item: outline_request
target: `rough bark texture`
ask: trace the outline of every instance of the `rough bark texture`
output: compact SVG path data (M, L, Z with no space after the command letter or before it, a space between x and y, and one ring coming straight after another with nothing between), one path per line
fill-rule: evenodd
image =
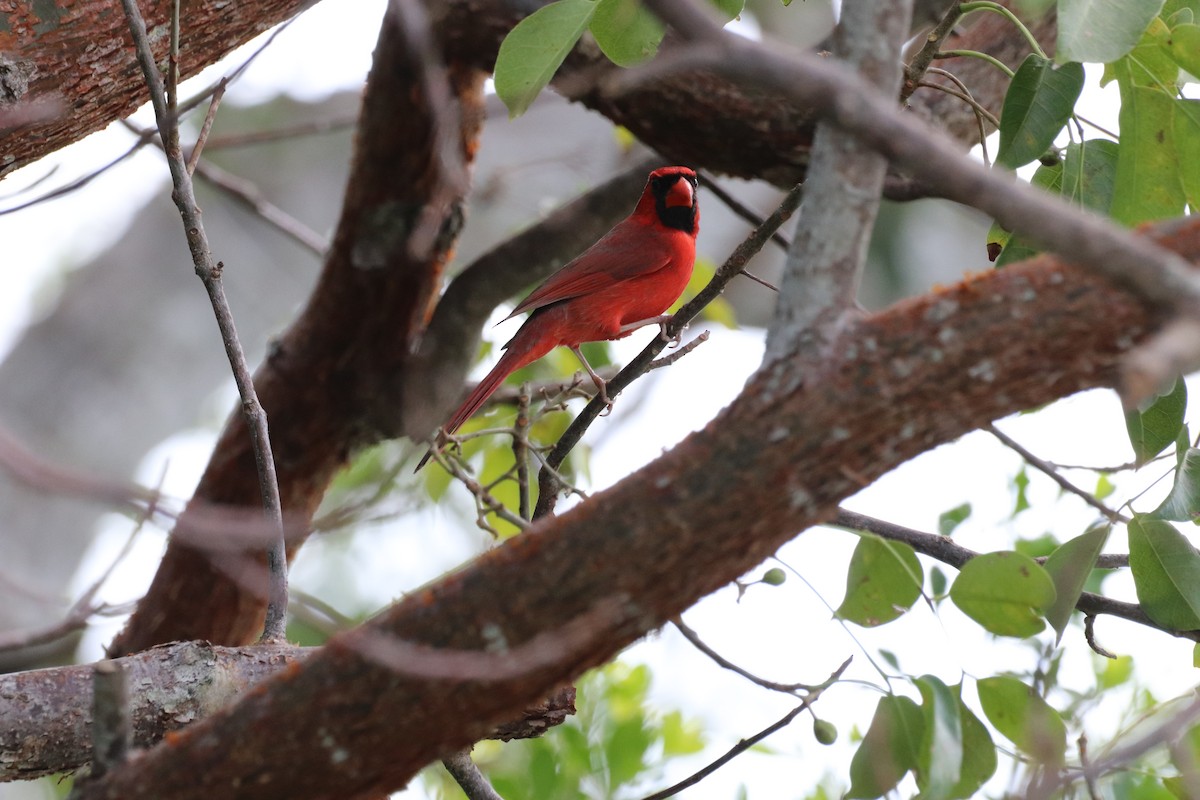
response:
M260 645L238 648L219 647L206 642L183 642L157 647L118 660L131 701L126 711L133 731L132 745L143 750L157 744L171 733L208 716L231 703L268 678L294 668L319 649L285 645ZM28 780L84 768L92 759L93 665L76 665L0 676L0 748L0 782ZM507 740L540 736L575 712L575 688L568 685L487 734L487 738Z
M157 798L249 797L266 789L276 796L351 797L400 787L433 758L465 747L485 730L582 670L600 662L769 556L795 533L830 517L839 501L902 462L998 417L1112 381L1119 358L1163 321L1122 292L1077 268L1043 257L897 305L848 327L836 351L807 364L784 358L763 366L736 401L703 430L619 484L479 558L470 568L412 596L247 698L91 788L84 797ZM488 681L461 674L430 681L405 675L403 663L378 660L374 640L382 634L437 647L494 650L497 641L519 653L523 644L579 625L588 621L591 633L551 659L530 659L528 672L498 672ZM1200 258L1200 222L1185 220L1162 228L1162 242L1194 261ZM270 765L258 754L271 751Z
M0 112L27 105L43 111L32 124L5 126L0 117L0 177L134 112L149 96L139 70L132 57L132 41L120 7L109 0L18 0L0 5ZM182 3L180 65L182 77L191 76L257 35L287 19L309 4L306 0L253 0L249 2L221 2L217 0L194 0ZM169 43L167 27L172 0L142 0L141 5L159 64L164 63Z

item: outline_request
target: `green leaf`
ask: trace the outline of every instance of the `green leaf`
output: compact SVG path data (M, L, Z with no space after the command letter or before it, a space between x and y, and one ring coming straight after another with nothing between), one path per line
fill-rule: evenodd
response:
M1171 28L1163 43L1170 58L1182 69L1194 77L1200 77L1200 26L1193 22L1178 24Z
M949 800L954 796L953 791L960 781L963 761L964 746L961 716L959 710L960 702L951 689L935 676L925 675L915 681L922 695L925 729L918 758L918 786L921 790L922 800Z
M1044 569L1029 557L1010 551L985 554L971 559L963 568L950 589L951 600L966 614L989 631L998 635L1025 637L1035 635L1045 627L1040 614L1055 601L1054 583Z
M697 720L685 720L680 711L672 711L664 716L662 723L663 754L669 756L689 755L703 750L705 743L702 727Z
M954 798L972 798L985 782L995 773L997 766L997 755L994 743L987 729L974 713L961 700L961 684L955 688L958 696L958 706L962 728L963 758L959 782L952 789L950 796Z
M972 509L970 502L966 502L944 512L939 516L937 525L939 534L943 536L950 536L956 528L970 516Z
M835 613L839 617L865 627L874 627L896 619L909 609L919 596L924 579L923 570L911 546L864 534L855 549L848 569L845 599Z
M509 110L510 117L519 116L525 112L540 92L548 83L588 26L597 7L595 0L558 0L537 10L519 22L503 40L498 51L494 73L495 87L497 94Z
M711 0L721 16L726 21L730 21L738 17L743 11L745 4L745 0ZM784 6L789 5L785 1Z
M851 786L846 795L847 800L864 800L880 797L894 788L909 770L916 768L918 761L917 749L924 732L924 719L920 706L907 697L888 695L879 700L870 726L852 759L850 767Z
M1138 514L1128 525L1129 559L1138 599L1147 615L1158 624L1174 630L1194 630L1200 628L1200 555L1185 537L1170 523Z
M1058 31L1056 58L1061 61L1109 63L1127 54L1138 42L1143 32L1163 7L1163 0L1058 0Z
M1027 496L1027 490L1029 483L1026 463L1023 463L1013 479L1013 484L1017 491L1012 517L1016 517L1020 513L1030 507Z
M1060 641L1067 624L1089 576L1107 539L1111 525L1099 525L1061 545L1047 559L1044 568L1053 581L1056 592L1055 600L1045 612L1046 618L1057 633L1056 642Z
M945 593L948 582L945 573L935 565L931 570L930 575L930 585L931 593L936 597L942 597Z
M1129 438L1139 465L1147 462L1176 440L1182 428L1187 405L1187 388L1182 378L1178 378L1169 391L1147 400L1134 411L1127 412L1125 416Z
M1119 154L1118 143L1105 139L1094 139L1078 143L1073 142L1067 145L1064 161L1064 169L1061 187L1063 197L1070 202L1107 215L1112 202Z
M1031 162L1044 154L1068 121L1084 84L1084 72L1081 64L1072 62L1059 66L1038 54L1029 54L1016 71L1005 97L1000 123L1000 145L996 160L997 164L1014 169Z
M1133 669L1133 660L1131 656L1123 655L1113 659L1104 659L1103 668L1097 672L1097 681L1099 688L1107 690L1127 682L1132 675Z
M589 28L601 50L612 62L622 67L629 67L646 60L654 55L664 34L664 28L655 16L646 9L639 0L598 0Z
M1064 170L1063 162L1057 162L1051 165L1042 164L1035 172L1031 179L1031 185L1046 190L1052 194L1061 195ZM994 264L998 268L1027 259L1037 254L1039 250L1019 235L1014 235L1010 240Z
M1158 519L1176 521L1195 521L1200 515L1200 449L1189 447L1184 451L1176 468L1172 490L1159 507L1147 516Z
M1126 225L1134 225L1147 221L1174 217L1182 214L1186 200L1179 173L1179 160L1174 141L1174 115L1176 100L1157 89L1133 87L1123 92L1120 115L1121 137L1111 213L1112 218Z
M1178 160L1180 182L1187 201L1194 213L1200 206L1200 100L1176 100L1173 133Z
M994 676L977 681L977 690L984 713L995 728L1026 754L1041 762L1055 765L1062 764L1066 748L1066 727L1060 715L1029 687L1015 678L1004 676Z

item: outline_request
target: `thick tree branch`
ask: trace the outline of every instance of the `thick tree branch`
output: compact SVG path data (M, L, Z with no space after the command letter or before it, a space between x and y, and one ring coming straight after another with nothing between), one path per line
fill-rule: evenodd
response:
M150 96L130 56L132 44L123 14L114 14L112 0L82 0L69 4L20 1L0 9L0 97L6 98L0 105L15 102L18 108L41 109L42 113L21 118L0 118L0 177L130 114ZM184 78L194 75L242 44L307 7L313 0L253 0L249 2L188 4L186 22L182 30L180 75ZM143 0L140 5L152 35L155 61L165 63L170 38L166 34L173 0Z
M294 671L319 648L284 645L257 645L238 648L218 647L206 642L184 642L167 645L105 663L118 663L126 684L135 687L123 712L131 722L132 746L149 748L167 736L225 707L270 677ZM0 783L30 779L79 769L91 761L93 745L93 665L72 665L0 676L0 695L7 700L0 707L0 751L7 757L0 761ZM575 712L575 689L569 686L558 689L514 719L484 733L485 738L508 740L540 736ZM488 652L452 653L434 651L433 658L444 659L433 666L455 663L494 666L501 659ZM112 702L104 706L114 711Z
M546 694L553 686L597 664L766 558L799 530L834 517L839 501L861 488L851 474L873 480L908 459L1003 415L1111 381L1123 352L1152 333L1162 318L1090 273L1043 256L890 308L849 326L842 352L812 363L772 362L752 377L742 395L718 419L645 468L559 517L551 517L478 559L472 566L410 596L357 631L340 636L298 669L139 759L93 787L87 797L208 798L250 781L269 782L275 792L289 797L356 796L398 788L429 761L470 744L488 726ZM515 647L594 614L599 607L616 610L599 635L522 675L498 675L492 680L430 680L404 676L360 652L361 637L388 635L441 648ZM1186 220L1160 228L1164 243L1193 260L1200 258L1200 222ZM258 755L266 736L274 758L267 766ZM1039 318L1037 333L1029 333L1027 314Z

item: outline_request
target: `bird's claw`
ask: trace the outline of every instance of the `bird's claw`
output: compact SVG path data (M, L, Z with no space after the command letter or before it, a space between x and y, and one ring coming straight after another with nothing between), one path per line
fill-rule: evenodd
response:
M682 337L682 330L672 335L668 335L668 325L671 320L667 319L659 322L660 331L659 338L666 342L668 349L675 349L680 345Z
M598 392L597 396L603 403L605 407L597 416L605 417L610 415L615 404L613 400L608 397L606 390L606 385L602 382L597 384Z

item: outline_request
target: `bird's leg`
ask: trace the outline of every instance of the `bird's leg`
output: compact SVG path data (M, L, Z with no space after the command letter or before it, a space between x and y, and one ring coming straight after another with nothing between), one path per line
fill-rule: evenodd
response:
M668 336L667 331L667 325L673 317L670 315L660 315L650 318L623 325L618 329L621 337L633 331L642 327L653 324L657 324L660 329L659 337L668 342L668 346L672 348L677 347L681 341L681 334L676 334L673 336Z
M592 367L583 354L579 346L571 346L570 349L575 354L590 376L598 389L598 395L606 406L606 413L610 412L613 407L614 403L608 396L606 390L606 383Z

